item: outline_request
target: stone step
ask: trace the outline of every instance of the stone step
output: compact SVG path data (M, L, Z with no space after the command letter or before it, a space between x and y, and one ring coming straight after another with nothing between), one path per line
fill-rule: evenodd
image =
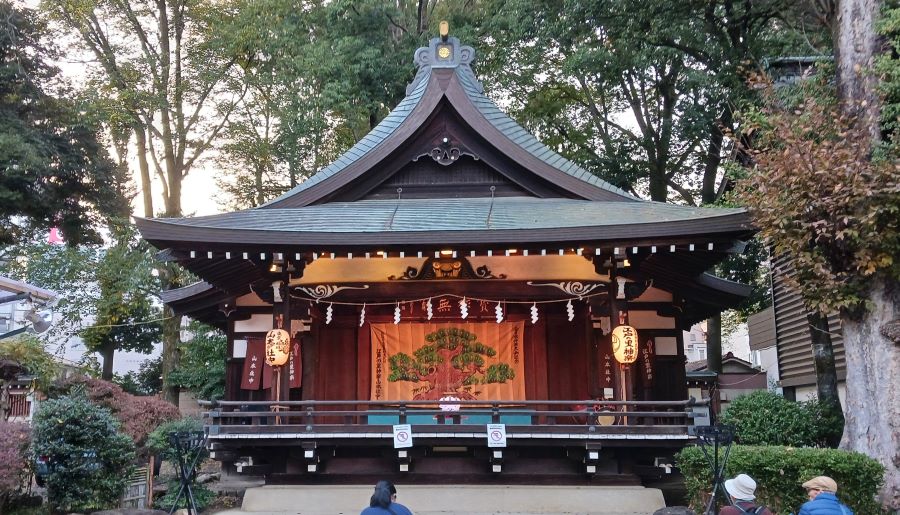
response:
M508 485L409 485L397 484L398 502L407 506L417 515L534 515L538 514L631 515L649 515L665 505L661 490L636 486L562 486ZM374 486L364 485L274 485L248 489L245 494L241 510L222 512L218 515L238 515L242 514L263 515L356 515L367 506Z

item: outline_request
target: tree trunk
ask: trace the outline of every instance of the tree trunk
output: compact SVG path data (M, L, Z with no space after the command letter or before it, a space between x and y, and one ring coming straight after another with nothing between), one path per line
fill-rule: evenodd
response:
M722 373L722 342L721 319L721 315L717 314L707 320L707 370L713 372Z
M179 388L170 382L170 373L180 364L180 333L182 317L176 316L170 306L165 305L163 310L162 333L163 346L161 371L162 379L162 395L164 399L178 406ZM168 290L179 286L177 276L177 271L174 264L164 264L159 268L162 290Z
M141 124L134 124L133 131L135 135L137 148L137 152L136 156L138 160L144 211L144 217L149 218L154 217L152 194L152 188L150 168L147 156L148 151L146 138L145 129Z
M668 190L668 180L666 177L666 168L667 164L664 159L660 159L658 162L651 166L651 170L649 180L649 189L651 200L658 202L667 202Z
M865 126L875 142L880 139L879 115L880 111L880 103L876 89L877 77L871 68L876 51L877 36L875 30L875 23L880 11L881 0L842 0L837 3L835 27L833 28L837 86L844 111L859 117L859 122Z
M111 381L113 378L113 365L115 348L115 344L107 344L99 350L99 352L103 360L101 376L102 380Z
M841 447L863 453L876 459L886 468L884 485L880 493L880 501L891 510L900 510L900 379L900 342L895 335L891 338L887 329L900 323L900 284L892 280L881 278L875 280L868 300L872 303L873 308L858 320L842 314L843 336L847 362L845 427Z
M826 406L830 416L843 418L838 389L834 354L827 316L819 311L807 313L816 376L818 400ZM840 442L840 434L829 438L828 445L835 448Z

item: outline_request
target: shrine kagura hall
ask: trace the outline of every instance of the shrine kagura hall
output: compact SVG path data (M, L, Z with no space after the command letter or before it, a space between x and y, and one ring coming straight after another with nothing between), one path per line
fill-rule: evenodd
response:
M228 335L226 398L205 405L210 450L233 472L266 476L268 482L370 481L391 476L402 481L632 484L665 471L658 466L691 441L702 408L688 399L682 330L741 301L749 288L705 273L753 233L746 210L697 208L641 200L607 183L538 141L488 99L470 67L475 50L444 34L414 54L418 70L401 103L368 134L344 154L288 193L256 209L193 218L137 220L142 236L162 251L160 256L197 274L201 282L163 294L174 311L222 328ZM291 333L290 360L275 370L265 363L265 335L275 327ZM613 329L633 327L637 339L613 340Z

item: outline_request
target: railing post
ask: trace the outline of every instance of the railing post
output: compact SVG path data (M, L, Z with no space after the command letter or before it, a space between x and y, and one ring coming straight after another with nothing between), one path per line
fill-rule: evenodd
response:
M398 423L401 424L406 424L407 422L407 408L405 404L401 403L400 407L399 408L399 418Z
M314 421L313 406L307 406L306 409L306 425L311 426L314 424Z
M493 403L492 406L492 423L496 424L501 422L499 405L497 403Z

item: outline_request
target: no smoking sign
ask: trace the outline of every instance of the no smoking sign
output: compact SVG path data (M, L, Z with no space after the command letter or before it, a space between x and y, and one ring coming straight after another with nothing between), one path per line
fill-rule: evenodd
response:
M502 448L507 446L505 424L487 424L487 431L488 447L494 447L492 448L500 447Z
M413 447L413 442L411 430L411 425L407 424L393 425L394 448L408 448Z

